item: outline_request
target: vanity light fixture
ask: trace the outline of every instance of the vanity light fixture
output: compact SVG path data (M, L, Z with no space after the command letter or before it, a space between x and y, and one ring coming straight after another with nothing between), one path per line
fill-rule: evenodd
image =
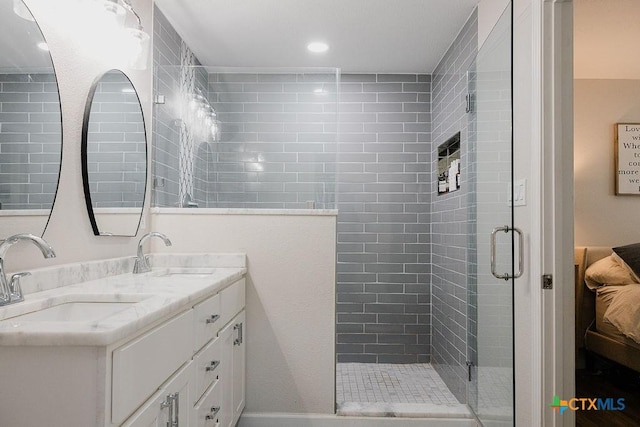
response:
M144 30L140 16L138 14L132 6L131 0L95 0L102 8L108 18L114 26L123 32L123 43L128 60L128 66L133 69L143 70L147 68L148 59L150 47L150 36ZM134 27L126 27L127 10L135 17L136 22Z
M124 1L120 0L95 0L98 4L99 7L102 7L105 13L104 17L109 20L111 25L118 28L123 28L125 24L127 10L124 5Z
M199 88L195 88L195 93L189 94L187 103L188 107L184 115L186 120L183 120L194 137L200 141L213 142L217 142L219 129L217 118L217 114L215 110Z
M327 43L321 42L312 42L307 45L307 49L311 52L316 53L323 53L329 50L329 46Z

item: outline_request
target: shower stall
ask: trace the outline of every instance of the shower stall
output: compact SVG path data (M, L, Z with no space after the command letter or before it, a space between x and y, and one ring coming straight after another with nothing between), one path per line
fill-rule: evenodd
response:
M476 418L484 425L512 425L514 412L512 287L515 255L512 203L511 10L509 6L479 51L476 12L469 19L433 74L348 74L336 69L267 69L203 67L183 42L166 65L156 60L152 206L159 207L245 209L337 209L336 346L336 410L339 415Z
M404 145L401 169L398 165L394 184L400 192L389 199L383 190L376 194L377 202L385 198L376 216L366 212L349 213L346 220L341 208L351 195L338 190L339 229L352 233L371 227L378 231L374 237L362 233L343 246L347 239L338 235L338 323L337 412L344 415L416 417L474 417L485 426L512 425L514 414L512 283L515 275L513 258L519 254L514 235L512 205L512 143L511 10L509 6L478 51L476 13L471 16L434 72L427 76L417 76L430 86L417 99L428 99L427 119L423 126L428 147ZM377 152L376 168L394 168L384 163L385 155ZM411 182L406 172L417 172L417 182ZM354 270L364 283L351 280ZM405 131L412 127L404 122L405 141L411 140ZM365 269L359 269L352 260L362 261Z

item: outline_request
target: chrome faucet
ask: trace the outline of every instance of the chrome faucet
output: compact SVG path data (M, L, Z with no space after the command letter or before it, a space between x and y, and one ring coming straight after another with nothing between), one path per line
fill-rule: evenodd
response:
M9 248L20 241L29 241L36 245L41 251L45 258L53 258L56 256L52 247L43 239L37 236L30 234L20 234L9 237L0 244L0 306L16 303L24 300L24 296L20 284L20 279L32 273L26 272L19 273L11 275L11 279L7 279L4 266L4 258Z
M164 242L166 246L171 246L172 244L168 237L162 233L156 232L151 232L142 236L139 242L137 250L137 255L134 266L133 274L136 274L148 272L152 269L149 264L148 257L144 255L143 250L143 242L147 239L151 237L157 237L161 238Z

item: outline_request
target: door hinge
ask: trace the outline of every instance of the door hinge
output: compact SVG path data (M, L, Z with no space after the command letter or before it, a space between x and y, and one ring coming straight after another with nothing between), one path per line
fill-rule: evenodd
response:
M542 277L542 289L548 290L553 289L553 276L550 274L544 274Z
M466 363L468 370L468 381L471 382L472 380L472 368L474 365L475 364L471 361L466 361Z

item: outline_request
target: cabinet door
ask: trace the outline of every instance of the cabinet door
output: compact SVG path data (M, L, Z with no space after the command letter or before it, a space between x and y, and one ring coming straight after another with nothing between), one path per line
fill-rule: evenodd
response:
M166 427L172 421L176 421L175 427L188 427L190 422L192 407L192 400L190 382L192 375L192 362L189 362L173 376L124 423L122 427Z
M219 366L219 384L221 388L220 393L221 408L220 413L220 427L231 427L233 420L233 345L235 337L233 328L235 323L231 322L224 327L220 332L218 338L220 341L220 358L221 362Z
M164 390L161 390L151 398L133 415L123 424L123 427L166 427L169 419L168 408L164 407L163 402L165 402L166 398Z
M233 344L233 360L232 364L233 376L233 399L233 412L234 424L237 422L245 405L245 391L246 347L245 342L246 332L246 312L243 310L232 322L235 332L235 338Z
M112 423L119 424L134 412L142 403L165 383L184 363L192 358L193 338L193 310L189 310L127 343L113 351L112 378L112 403L111 407Z

